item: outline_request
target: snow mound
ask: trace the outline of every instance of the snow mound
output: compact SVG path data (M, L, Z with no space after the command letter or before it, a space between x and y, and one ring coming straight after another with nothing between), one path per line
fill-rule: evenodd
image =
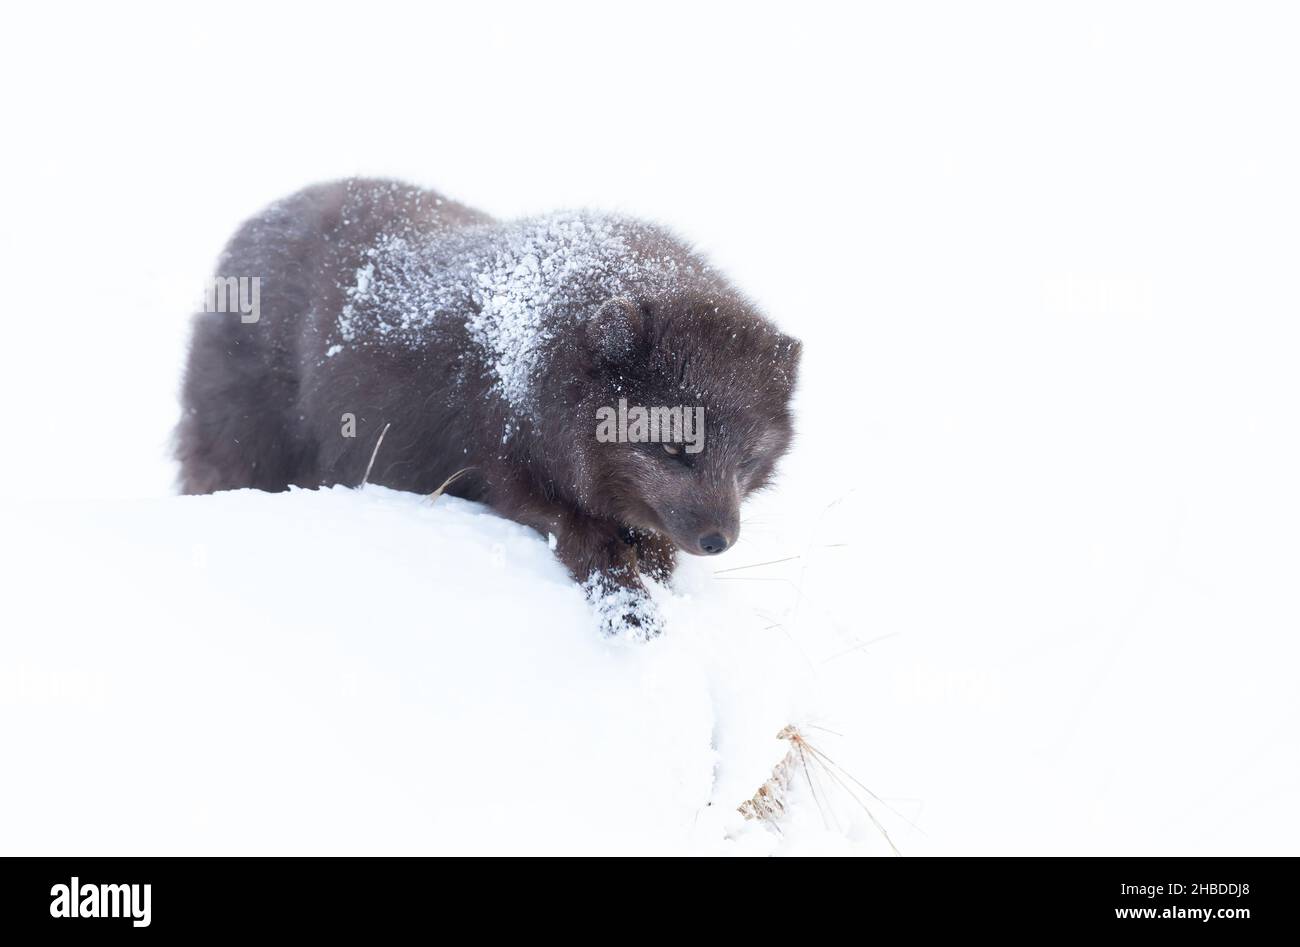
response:
M675 591L657 590L669 633L639 645L599 637L590 607L553 557L545 539L474 504L367 487L78 504L32 504L10 511L10 541L26 551L12 585L10 609L33 622L0 642L0 741L12 779L0 823L4 854L768 852L884 847L858 826L827 832L825 820L804 814L805 831L791 833L744 820L736 813L787 750L774 736L797 712L805 682L773 643L783 632L731 601L704 565L689 562Z

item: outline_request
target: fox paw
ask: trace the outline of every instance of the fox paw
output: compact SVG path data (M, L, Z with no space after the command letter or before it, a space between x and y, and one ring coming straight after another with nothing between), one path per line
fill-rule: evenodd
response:
M643 588L624 586L599 573L593 573L583 585L583 590L595 613L599 630L603 635L631 641L645 641L659 636L664 630L663 619L657 607Z

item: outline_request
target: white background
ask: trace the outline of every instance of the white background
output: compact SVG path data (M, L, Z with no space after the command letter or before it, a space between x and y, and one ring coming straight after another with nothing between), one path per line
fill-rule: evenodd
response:
M1297 20L1285 4L490 4L357 4L89 5L80 9L10 9L0 47L4 191L3 493L10 536L4 543L5 737L23 749L0 785L0 810L38 803L56 778L78 779L76 741L45 759L33 738L51 717L75 729L79 710L30 702L17 677L78 660L90 616L101 643L142 633L127 603L149 593L147 574L110 610L83 601L93 547L112 560L113 530L132 531L131 499L151 499L147 521L164 522L175 471L167 456L188 315L226 236L261 205L311 182L357 173L405 177L503 217L578 205L626 211L665 222L694 240L804 346L799 443L727 565L803 555L751 585L800 619L780 645L806 657L818 706L879 791L921 828L901 835L909 853L1291 853L1300 845L1300 699L1295 682L1300 626L1300 484L1297 262L1300 258ZM107 525L75 556L81 511ZM87 610L50 618L56 602L81 602ZM64 558L48 529L68 523ZM41 850L40 829L29 829L20 848ZM185 628L188 600L167 621Z

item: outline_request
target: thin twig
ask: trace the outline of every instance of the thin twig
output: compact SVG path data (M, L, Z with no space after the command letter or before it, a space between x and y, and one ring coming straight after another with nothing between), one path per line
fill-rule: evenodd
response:
M780 559L729 568L720 570L715 570L714 574L715 576L730 572L741 571L748 569L791 561L801 558L798 554Z
M371 455L361 482L360 486L365 486L367 482L381 445L388 429L391 423L386 423L376 443Z
M436 501L451 484L465 474L474 469L474 467L460 469L451 475L431 494L429 498L432 502Z
M891 638L901 635L902 633L897 631L875 637L864 642L860 642L849 648L827 658L822 663L824 664L837 659L867 648L872 645Z
M808 743L808 748L815 758L819 759L828 770L833 767L858 786L872 798L883 806L890 812L905 822L911 827L922 834L926 834L918 826L891 806L850 773L832 760L823 752Z

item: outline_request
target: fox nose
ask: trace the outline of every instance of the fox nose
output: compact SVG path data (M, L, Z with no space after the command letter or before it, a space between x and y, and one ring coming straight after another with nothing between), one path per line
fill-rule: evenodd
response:
M723 552L729 545L728 541L722 534L714 532L703 536L699 539L699 545L701 549L705 554L712 555Z

